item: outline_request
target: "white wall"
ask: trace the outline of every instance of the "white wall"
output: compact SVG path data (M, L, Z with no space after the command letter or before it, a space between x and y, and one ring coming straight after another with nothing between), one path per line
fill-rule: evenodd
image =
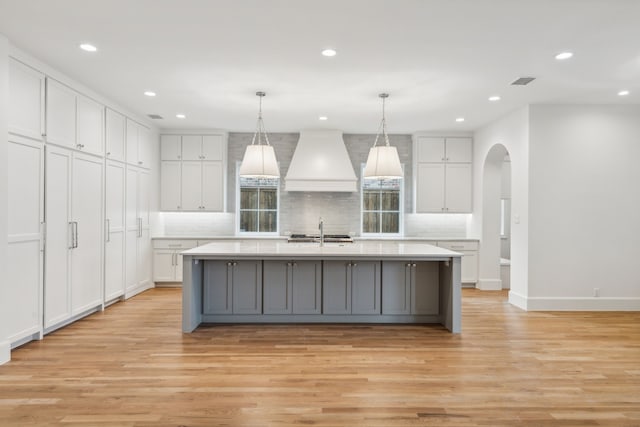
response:
M9 311L5 305L11 303L6 295L6 290L9 285L3 278L7 277L6 273L7 247L8 249L7 236L8 231L7 226L8 198L7 171L8 129L8 50L9 52L8 40L0 33L0 364L7 362L10 357L10 343L7 342L8 336L8 332L5 327L12 319L4 318Z
M530 177L529 308L586 309L640 309L640 219L640 106L590 105L561 106L541 105L530 108ZM513 169L517 175L518 167L513 157ZM599 298L594 298L594 288L599 289ZM518 195L516 186L513 195Z
M511 159L512 173L512 180L511 184L512 198L511 236L512 240L511 257L511 289L509 298L511 302L521 307L526 307L526 297L528 293L528 238L529 234L528 221L528 214L529 198L528 194L529 176L529 107L525 107L515 111L500 119L478 130L474 136L474 161L473 165L474 181L474 199L473 215L469 225L469 238L482 238L484 166L489 151L497 144L503 145L508 151ZM480 272L495 272L494 264L485 266L479 265ZM500 277L484 277L480 276L480 280L494 280ZM481 244L480 264L483 262L483 245ZM485 262L493 263L491 257L488 261L485 257Z

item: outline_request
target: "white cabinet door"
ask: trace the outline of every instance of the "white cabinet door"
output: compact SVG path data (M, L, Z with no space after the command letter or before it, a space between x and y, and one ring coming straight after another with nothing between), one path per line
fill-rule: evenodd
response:
M454 213L467 213L472 211L472 185L471 164L466 163L456 164L446 164L445 191L446 212Z
M461 263L461 282L466 283L476 283L478 280L478 255L477 251L465 251L462 258Z
M103 163L100 159L77 153L73 157L72 202L72 220L75 224L75 247L72 251L71 288L71 306L73 316L100 305L103 301L102 281L103 265L102 248L103 222L102 218L103 204Z
M8 147L7 177L8 181L8 217L8 241L6 283L4 296L12 303L7 306L7 318L12 320L6 323L7 340L12 343L41 331L42 325L43 261L41 225L44 220L44 146L38 142L21 142L11 135Z
M456 137L452 138L446 138L446 162L468 163L472 163L472 139L463 137Z
M182 137L182 160L202 160L202 145L203 137L199 135L186 135Z
M125 278L126 284L125 288L127 291L137 288L137 283L138 275L137 271L138 267L137 254L137 241L140 235L140 226L137 209L138 209L137 193L138 189L138 174L137 170L128 167L126 172L125 211L125 226L126 230L125 243Z
M138 216L140 219L140 233L138 241L138 248L137 252L138 262L138 285L141 287L149 287L152 282L152 247L150 233L150 176L148 171L142 170L138 170L138 192L137 196L138 208Z
M181 209L181 162L177 161L162 161L160 170L161 190L161 211L175 211Z
M126 162L133 165L138 165L138 124L135 122L127 118L126 121Z
M209 211L222 212L224 203L224 190L223 181L224 183L222 162L216 161L217 162L204 161L202 164L202 209Z
M54 80L48 78L46 81L47 92L46 101L46 136L47 142L56 144L72 148L76 148L76 93L69 88Z
M175 281L176 268L175 264L176 252L172 250L162 249L155 249L153 256L153 278L154 282L171 282Z
M442 162L446 160L445 149L445 138L441 137L418 137L416 141L417 145L416 153L417 157L417 162L421 163L428 162Z
M151 168L151 151L152 147L151 134L150 130L145 127L141 125L138 125L138 166L146 168Z
M160 161L169 160L181 160L181 137L178 135L160 135Z
M50 327L70 317L71 313L70 282L70 253L72 244L71 203L71 170L72 158L71 151L55 148L48 146L46 150L46 188L45 198L47 200L46 217L47 226L46 231L45 274L44 287L44 328Z
M416 213L444 212L445 204L445 165L442 163L423 163L417 165L416 200Z
M98 155L104 155L104 108L101 104L81 95L77 95L77 130L76 147L83 151Z
M202 210L202 162L198 161L184 161L182 164L181 199L182 210L190 210L195 211ZM183 141L183 150L184 148L184 139Z
M107 108L106 111L106 157L114 160L125 161L125 117L119 113Z
M15 60L10 58L9 65L9 132L16 134L25 136L36 139L41 139L44 132L44 110L43 106L44 96L44 84L45 78L43 74Z
M206 135L202 137L202 160L213 161L223 161L223 148L224 144L222 135Z
M106 202L105 211L106 215L105 260L105 302L121 296L124 292L125 279L124 275L125 231L124 223L125 207L125 183L126 169L124 164L108 161L106 165Z

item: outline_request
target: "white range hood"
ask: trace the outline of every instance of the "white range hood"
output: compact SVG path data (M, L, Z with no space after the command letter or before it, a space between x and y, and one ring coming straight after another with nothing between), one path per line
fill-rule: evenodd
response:
M300 132L300 137L298 142L285 178L285 191L340 192L357 192L357 178L343 140L341 130L306 130Z

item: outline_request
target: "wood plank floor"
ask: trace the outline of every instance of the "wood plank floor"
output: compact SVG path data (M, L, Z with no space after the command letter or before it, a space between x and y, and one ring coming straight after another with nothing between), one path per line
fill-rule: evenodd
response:
M463 289L463 334L454 336L438 326L258 325L200 327L193 335L180 333L180 290L154 289L46 336L43 341L30 343L13 352L11 363L0 367L0 426L303 426L600 426L640 426L640 313L526 313L506 303L506 293Z

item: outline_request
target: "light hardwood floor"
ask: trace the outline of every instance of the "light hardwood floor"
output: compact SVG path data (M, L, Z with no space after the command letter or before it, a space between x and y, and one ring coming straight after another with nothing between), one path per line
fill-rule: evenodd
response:
M304 425L327 426L640 426L640 313L527 313L507 304L505 292L463 291L463 334L454 336L439 326L259 325L201 327L193 334L180 333L180 291L176 289L155 289L116 305L14 351L10 363L0 367L0 426L294 426Z

